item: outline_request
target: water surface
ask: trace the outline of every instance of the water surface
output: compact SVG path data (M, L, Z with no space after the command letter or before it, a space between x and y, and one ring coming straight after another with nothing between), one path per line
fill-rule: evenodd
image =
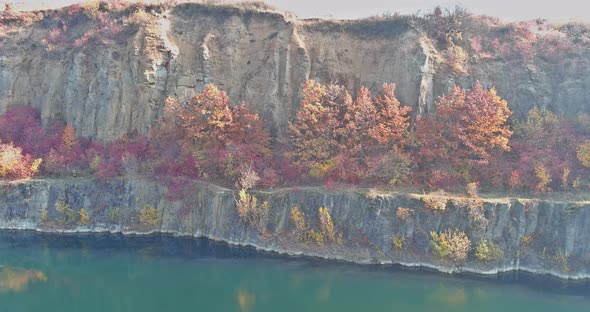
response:
M205 240L189 239L160 236L125 238L115 235L60 236L25 232L0 232L0 312L41 311L82 312L155 311L318 311L327 312L364 311L436 312L457 311L549 312L590 311L590 289L587 285L566 283L545 278L508 275L498 279L462 277L402 270L392 267L379 267L338 264L306 258L293 258L259 253L250 248L236 248Z

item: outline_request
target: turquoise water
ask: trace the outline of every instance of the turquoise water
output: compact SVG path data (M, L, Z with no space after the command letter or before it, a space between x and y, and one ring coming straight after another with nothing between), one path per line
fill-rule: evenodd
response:
M567 283L546 279L520 277L518 281L506 281L514 279L514 275L504 277L502 281L486 279L460 278L439 274L404 271L390 267L368 267L331 263L324 261L281 257L258 253L248 248L233 248L205 240L183 239L160 236L125 239L113 235L64 236L45 235L34 233L14 233L0 232L0 312L41 311L89 311L111 312L126 311L282 311L363 312L368 311L431 312L459 311L546 312L590 311L590 288L584 285Z

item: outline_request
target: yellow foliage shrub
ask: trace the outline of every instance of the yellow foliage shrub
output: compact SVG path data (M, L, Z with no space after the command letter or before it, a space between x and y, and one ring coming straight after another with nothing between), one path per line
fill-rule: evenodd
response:
M428 209L438 211L442 211L446 210L446 206L448 200L445 193L440 191L432 194L427 195L423 197L424 207Z
M298 240L301 241L305 240L305 237L307 232L307 228L305 220L305 214L297 207L293 207L290 214L290 218L292 222L295 227L295 235Z
M90 225L90 217L88 213L85 209L82 208L79 212L79 222L81 226Z
M147 205L142 207L139 213L139 224L143 227L155 227L160 224L161 220L161 215L157 208L149 206L148 207Z
M394 236L392 240L393 246L395 248L400 250L404 248L405 241L405 237L404 235L400 236L396 236L398 235Z
M321 230L321 232L323 236L326 240L330 242L334 242L336 237L335 238L334 225L330 215L326 207L322 207L320 208L319 209L319 215Z
M57 212L61 214L59 221L60 225L69 225L77 222L77 215L76 213L66 201L56 201L55 204L55 208Z
M308 234L309 239L314 243L320 246L323 246L324 244L324 238L322 233L321 232L317 232L314 230L310 230Z
M334 160L330 160L324 163L317 163L313 165L310 169L309 175L314 178L320 178L326 175L334 166L335 165Z
M247 193L244 189L243 189L238 192L239 197L236 203L236 208L239 216L242 221L248 225L256 226L261 233L265 230L264 218L267 214L270 207L268 202L264 202L258 205L258 201L257 197Z
M491 241L485 240L485 239L480 241L477 245L475 249L475 256L478 260L483 262L487 262L499 259L504 255L503 251Z
M46 208L41 208L40 213L40 223L42 224L46 224L50 221L48 212Z
M396 214L398 218L402 221L404 221L410 217L414 214L414 211L408 208L400 207L398 207L396 211Z
M120 222L121 221L122 209L120 208L114 208L110 210L109 209L108 216L109 222L112 224L116 224Z
M470 248L470 241L465 232L455 230L447 230L441 233L433 232L430 233L431 237L431 245L434 255L443 259L448 259L455 262L461 262L467 259L468 252Z
M543 164L537 164L535 167L535 176L537 177L538 181L536 188L539 191L544 192L548 190L548 184L552 181L551 176L549 171L545 165Z

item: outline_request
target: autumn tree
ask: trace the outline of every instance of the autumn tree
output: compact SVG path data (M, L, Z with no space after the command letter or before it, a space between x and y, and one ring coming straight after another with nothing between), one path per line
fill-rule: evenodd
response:
M513 148L513 170L517 170L522 179L522 186L524 190L546 191L550 189L567 189L569 172L564 183L563 174L567 171L571 171L575 174L574 179L580 176L583 168L578 160L577 147L582 139L575 133L574 124L546 109L536 107L530 110L526 119L515 124L515 132L511 144Z
M42 158L34 159L30 154L23 154L21 148L15 146L11 143L5 144L0 143L0 178L17 179L30 178L36 174L42 161Z
M70 125L66 125L60 132L59 141L48 152L44 166L45 172L55 174L76 174L88 168L88 160L85 154L85 150L80 144L80 140L77 135L74 127Z
M395 84L391 83L389 84L383 84L381 93L379 93L375 99L376 113L376 122L369 131L372 139L385 148L404 147L407 142L407 133L409 125L409 114L412 108L408 106L401 106L395 95Z
M368 169L368 177L391 184L395 184L406 181L414 166L413 162L404 150L408 142L409 120L409 114L412 108L408 106L401 106L395 95L395 84L382 84L382 90L374 99L375 113L372 125L368 130L370 147L370 152L366 160Z
M76 131L74 127L70 125L68 125L64 127L62 134L62 145L64 149L69 151L72 150L78 146L79 142L78 138L76 134Z
M391 153L400 154L406 143L410 107L401 107L394 94L395 84L383 84L383 91L375 98L367 88L361 87L355 100L344 87L332 84L326 86L314 81L308 81L303 88L301 105L294 122L289 125L289 134L293 149L287 156L296 164L310 171L309 175L349 182L368 177L375 167L383 168L384 162L396 159Z
M45 130L41 125L41 118L38 110L29 106L15 106L4 112L0 117L0 141L7 143L12 143L21 148L25 154L30 154L36 157L41 157L48 152L51 147L56 144L53 137L48 135ZM58 141L56 136L55 141Z
M407 140L407 133L409 125L409 113L412 107L402 107L395 96L395 84L383 84L383 91L373 98L369 90L362 86L357 97L351 106L346 108L346 112L345 125L348 131L347 132L345 147L348 152L353 154L358 158L365 158L368 154L380 152L386 152L394 148L403 148Z
M363 160L369 151L368 150L372 145L374 130L376 124L377 110L370 92L366 87L361 87L356 99L349 103L349 107L345 107L345 118L343 121L343 132L347 134L343 138L343 146L354 159Z
M309 169L329 166L331 162L341 150L339 139L345 130L342 123L343 115L343 106L352 104L352 99L350 95L344 88L333 85L325 86L310 79L303 87L301 103L294 122L289 125L289 134L293 150L288 156L294 164L303 166Z
M465 180L469 180L469 171L475 167L487 165L494 154L500 151L506 151L510 149L508 143L512 132L506 122L511 113L506 101L501 99L496 93L495 89L486 90L477 81L471 90L465 90L455 85L448 95L441 97L438 101L435 115L431 115L418 118L416 126L416 137L420 145L418 156L423 169L440 169L447 170L455 175L459 175Z
M193 96L190 101L182 103L174 102L168 108L174 111L181 125L186 131L188 137L191 138L196 148L205 149L211 146L225 141L228 128L232 122L232 113L229 107L229 98L226 93L219 89L214 85L208 84L200 94Z
M184 147L192 153L202 165L208 176L219 178L224 178L232 182L239 176L241 167L251 165L258 172L262 172L268 164L268 160L271 155L270 140L270 134L263 121L257 113L252 112L243 105L232 106L226 93L210 83L201 93L184 102L172 101L167 101L167 111L173 115L184 132Z

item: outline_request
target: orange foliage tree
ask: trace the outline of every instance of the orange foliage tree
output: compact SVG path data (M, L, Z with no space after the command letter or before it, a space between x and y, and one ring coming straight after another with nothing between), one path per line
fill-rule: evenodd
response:
M487 90L482 87L480 83L476 82L472 89L467 91L457 86L453 87L449 94L438 99L436 114L418 118L416 126L416 137L420 145L418 156L422 169L446 170L461 180L469 179L470 170L476 167L487 165L494 154L500 151L506 151L510 149L508 143L512 132L506 123L511 113L506 101L501 99L496 93L495 89Z
M406 144L410 107L402 107L395 96L395 84L384 84L382 92L374 98L366 87L361 87L355 100L344 87L332 84L326 86L314 81L308 81L303 88L301 105L294 122L289 125L289 134L293 150L287 156L296 164L309 171L310 175L342 181L351 182L371 176L371 172L376 172L375 167L382 167L385 162L396 162L401 150ZM376 174L372 177L391 179L389 173L382 177ZM393 153L397 157L390 157Z
M344 88L336 85L325 86L314 81L309 81L303 86L301 104L295 120L289 127L289 134L293 150L288 155L293 163L309 169L329 166L334 159L342 149L341 138L346 131L343 125L345 106L351 106L352 98Z
M70 151L77 147L79 143L79 141L74 127L70 125L68 125L63 129L62 136L62 144L63 148L69 151Z
M235 180L239 175L241 167L252 166L258 172L263 171L268 164L271 155L270 140L270 134L263 121L257 113L252 112L244 105L230 106L230 100L226 93L212 84L208 84L202 92L186 102L167 101L167 111L172 113L185 135L184 142L184 147L196 156L203 168L205 176L210 176L231 181Z
M80 141L77 135L74 127L70 125L66 125L61 132L60 141L55 147L50 149L49 153L46 155L44 165L44 172L52 174L76 174L81 172L88 167L88 160L85 154L85 150L81 146Z
M412 107L402 107L395 96L395 84L383 84L383 91L373 99L370 92L366 87L361 87L357 98L347 110L346 114L352 116L345 119L346 123L347 133L345 146L347 150L360 159L371 153L385 152L394 148L400 148L405 146L407 142L407 138L409 122L409 113Z

